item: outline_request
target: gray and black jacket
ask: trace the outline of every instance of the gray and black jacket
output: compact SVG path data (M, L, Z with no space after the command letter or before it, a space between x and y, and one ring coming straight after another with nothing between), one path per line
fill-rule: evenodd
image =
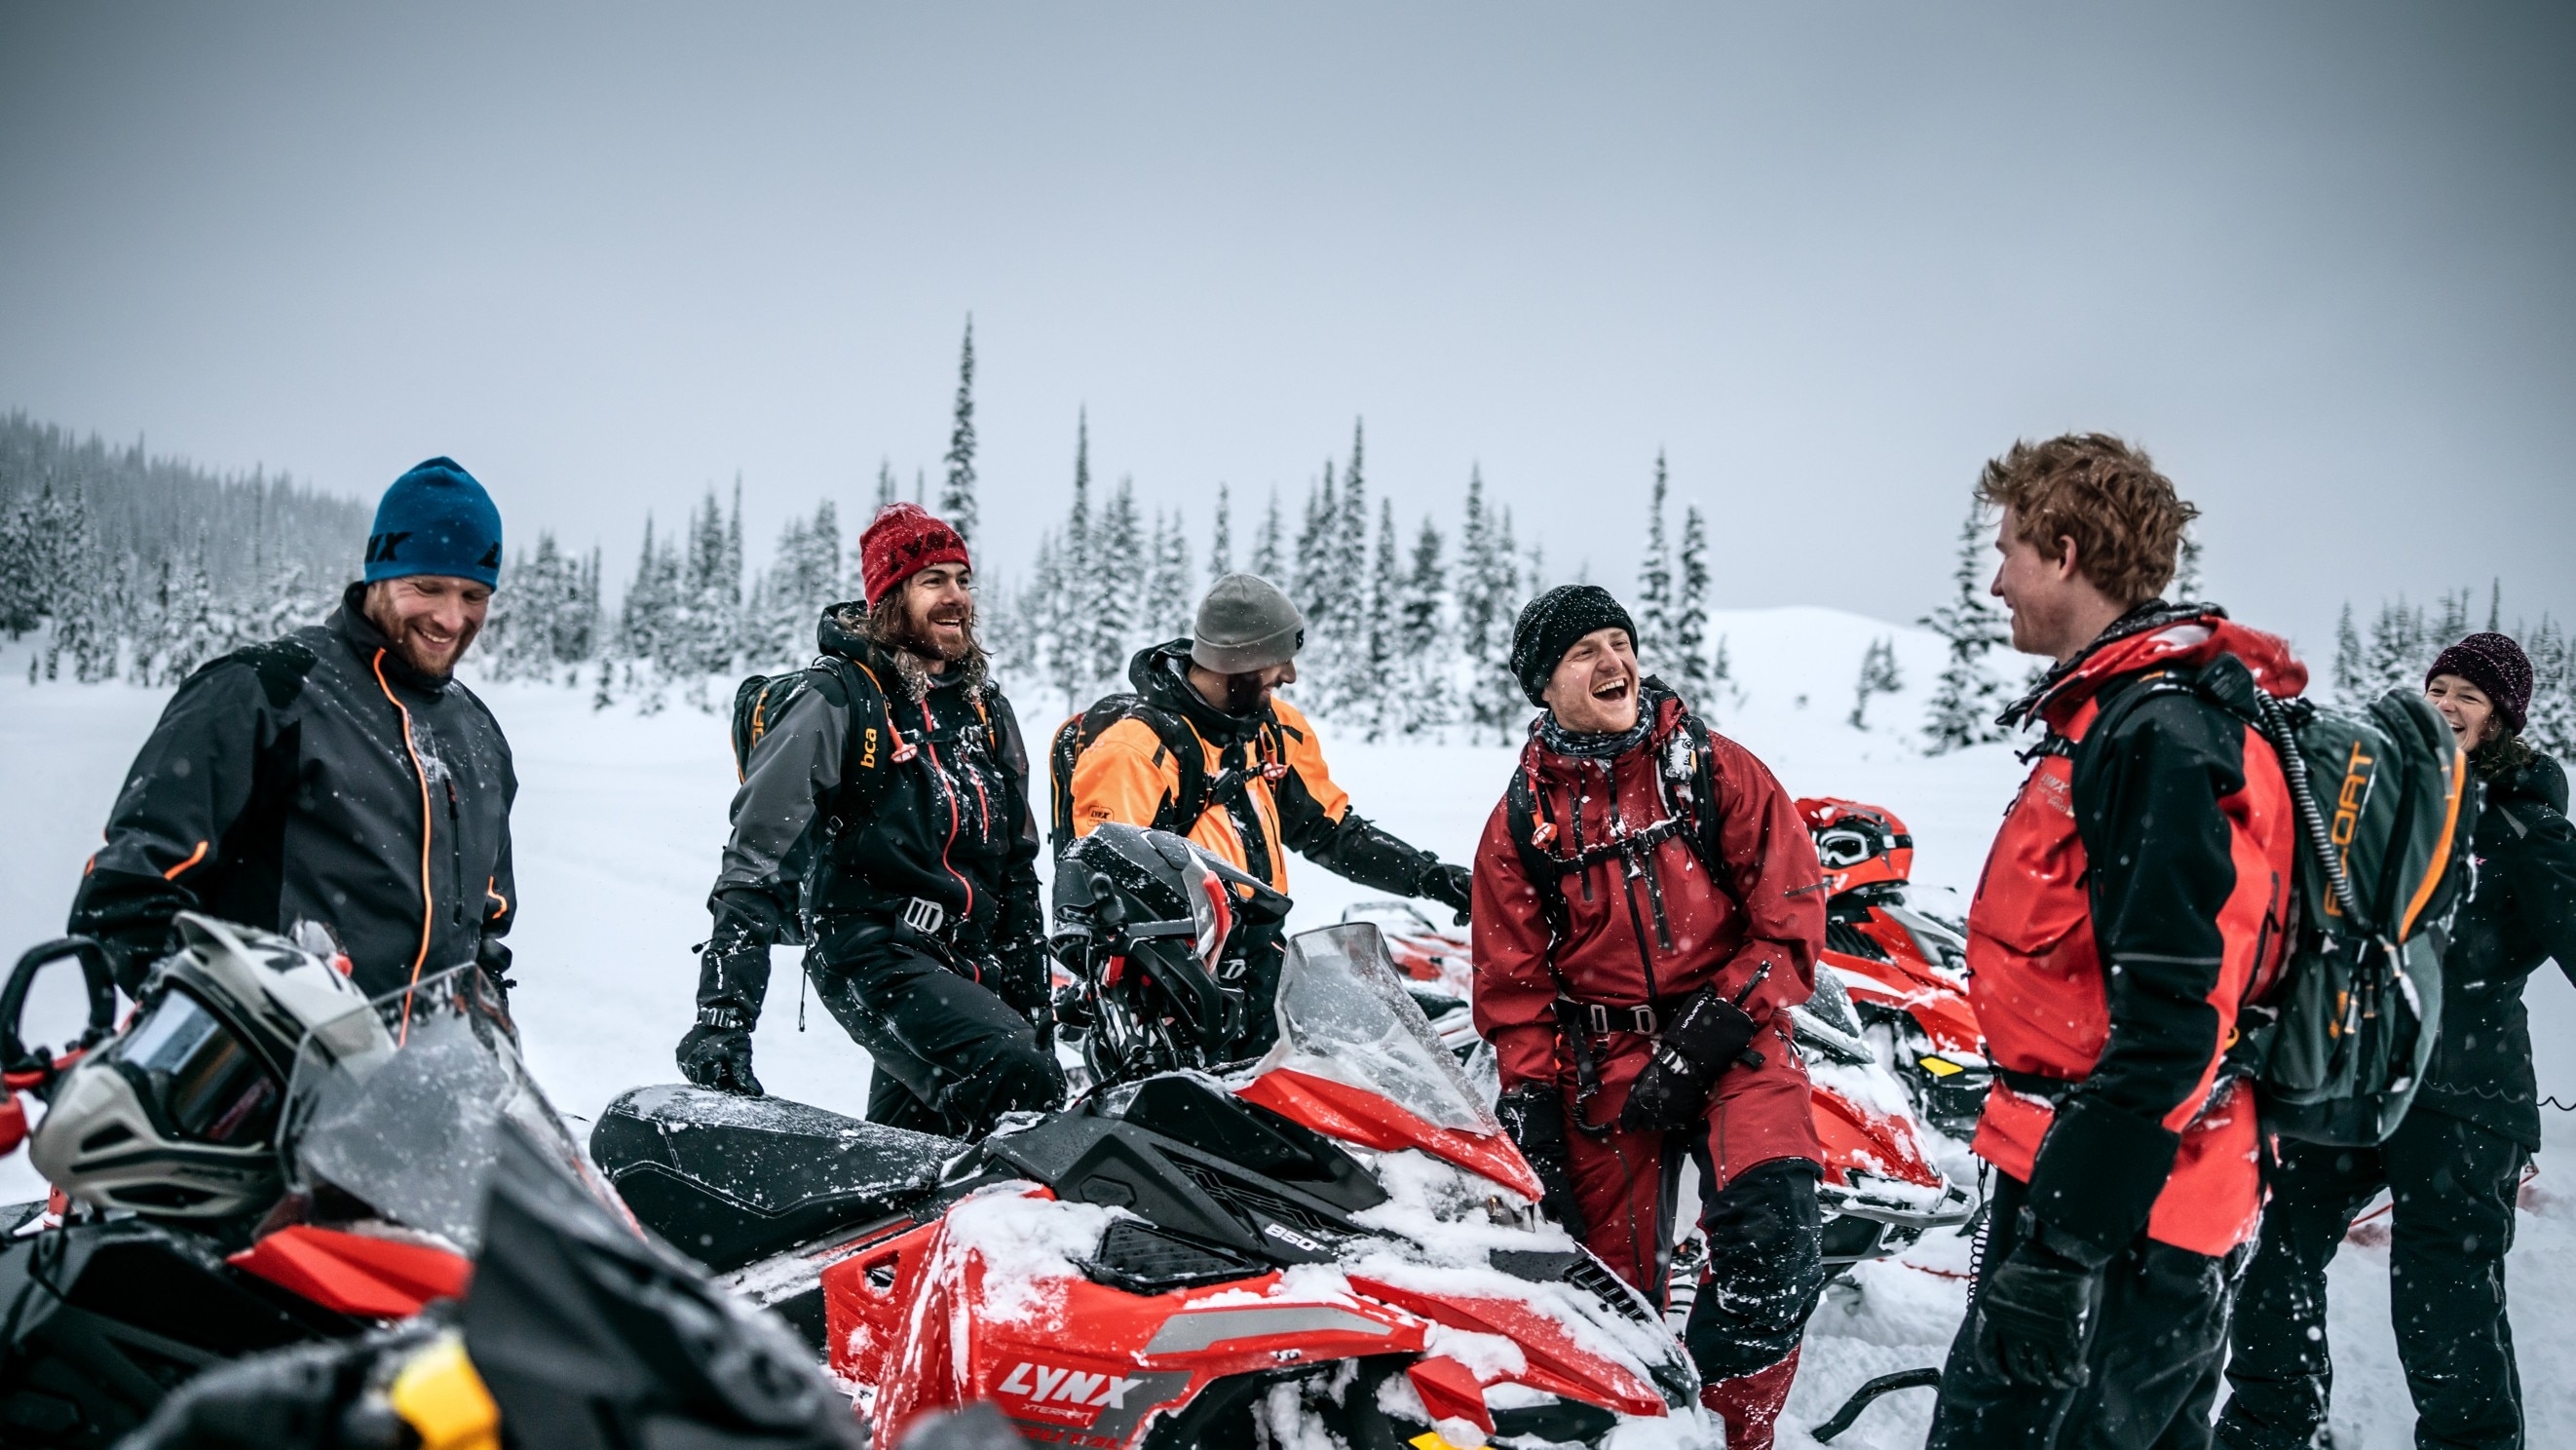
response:
M763 947L794 936L847 942L873 939L849 927L877 924L969 975L1027 1015L1039 1009L1045 998L1044 922L1036 873L1038 827L1029 801L1027 752L1013 711L997 685L964 670L908 677L891 651L860 633L855 612L826 611L818 627L819 658L783 714L761 734L731 808L732 831L711 897L722 939L729 920L745 922ZM756 1021L767 979L747 955L711 953L698 996L702 1007L728 1007Z
M306 920L328 927L348 951L356 982L372 995L399 989L419 974L477 961L498 978L507 966L515 899L509 819L517 785L508 742L486 707L465 685L416 673L361 611L363 585L351 585L329 621L212 661L183 683L137 756L72 906L69 929L106 942L120 983L131 993L172 943L171 918L184 909L279 932Z

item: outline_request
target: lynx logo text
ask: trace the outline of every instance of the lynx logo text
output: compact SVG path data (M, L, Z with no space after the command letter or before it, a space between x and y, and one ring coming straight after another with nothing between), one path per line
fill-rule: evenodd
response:
M997 1387L997 1393L1022 1397L1036 1403L1068 1404L1093 1408L1124 1408L1124 1396L1142 1382L1138 1379L1083 1372L1020 1361Z

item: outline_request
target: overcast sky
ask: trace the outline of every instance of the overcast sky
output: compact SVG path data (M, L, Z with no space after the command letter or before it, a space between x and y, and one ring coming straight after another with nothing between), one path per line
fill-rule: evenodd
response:
M1017 570L1066 490L1078 408L1089 407L1096 471L1205 524L1214 484L1296 498L1365 415L1372 480L1405 516L1453 514L1473 463L1563 571L1628 584L1654 454L1716 519L1720 604L1826 603L1909 620L1937 601L1974 470L2014 438L2096 427L2140 439L2204 510L2212 593L2321 653L2339 601L2503 579L2506 612L2576 614L2567 543L2576 503L2576 21L2562 4L2188 6L1225 6L617 7L12 5L0 10L0 405L230 469L261 463L368 497L417 458L451 453L494 488L516 543L547 527L627 571L644 510L672 519L709 483L744 476L757 558L785 512L830 492L856 510L881 456L937 474L963 318L976 317L989 573Z

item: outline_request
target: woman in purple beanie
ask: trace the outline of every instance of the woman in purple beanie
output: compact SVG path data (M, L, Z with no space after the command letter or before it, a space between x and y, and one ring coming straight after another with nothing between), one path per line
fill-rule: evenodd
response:
M2330 1378L2324 1297L2326 1266L2357 1212L2383 1187L2392 1191L2392 1308L2401 1360L2418 1413L2418 1445L2519 1448L2524 1442L2520 1389L2505 1304L2504 1263L2522 1169L2541 1144L2531 1041L2521 993L2532 971L2552 956L2576 979L2576 835L2565 816L2569 788L2560 764L2521 738L2535 678L2529 661L2512 638L2487 631L2444 649L2427 673L2424 692L2466 749L2485 796L2473 837L2477 890L2455 919L2444 961L2444 1001L2435 1060L2407 1118L2385 1143L2368 1150L2282 1142L2257 1254L2236 1303L2229 1377L2234 1393L2218 1429L2218 1443L2241 1450L2308 1445L2325 1419Z

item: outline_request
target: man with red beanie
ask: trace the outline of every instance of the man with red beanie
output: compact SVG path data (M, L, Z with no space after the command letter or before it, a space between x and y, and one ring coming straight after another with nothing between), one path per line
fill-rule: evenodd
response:
M1977 496L2001 510L1995 592L2008 606L2013 647L2056 663L2005 719L2042 725L2029 773L1992 846L1967 918L1972 998L1996 1074L1972 1149L1995 1168L1967 1316L1947 1357L1929 1444L1939 1450L2206 1447L2226 1338L2231 1282L2251 1251L2262 1202L2259 1131L2250 1083L2224 1069L2240 1002L2281 961L2296 825L2280 762L2249 720L2260 693L2295 695L2307 677L2282 640L2237 624L2212 605L2162 601L2192 509L2144 453L2112 436L2088 433L2017 445L1984 467Z
M1683 1334L1731 1448L1766 1450L1796 1372L1799 1341L1824 1285L1818 1182L1822 1158L1803 1064L1790 1040L1787 1009L1809 998L1825 931L1824 891L1812 841L1788 794L1752 753L1697 721L1668 687L1640 672L1629 613L1597 585L1566 585L1535 598L1517 620L1510 664L1541 716L1477 848L1472 885L1476 1028L1495 1045L1503 1090L1497 1112L1547 1189L1544 1211L1656 1303L1665 1301L1680 1168L1687 1159L1699 1170L1710 1267Z
M1056 1106L1066 1085L1054 1055L1026 751L1013 711L989 676L976 635L968 550L954 529L910 503L884 507L860 539L866 602L827 608L818 627L819 656L797 683L760 701L745 777L731 808L732 833L710 901L715 930L702 955L698 1021L677 1048L682 1073L698 1085L758 1095L749 1042L768 984L770 946L789 939L806 943L806 970L824 1006L874 1059L868 1117L879 1122L958 1137L982 1137L1003 1112Z

